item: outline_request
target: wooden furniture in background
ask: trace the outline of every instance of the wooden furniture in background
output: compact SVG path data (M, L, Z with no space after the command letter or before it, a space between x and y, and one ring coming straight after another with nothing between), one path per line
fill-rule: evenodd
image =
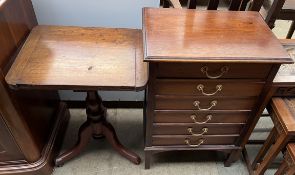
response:
M268 24L271 29L273 29L275 26L275 22L277 19L282 20L291 20L292 22L291 27L290 25L289 31L286 38L288 39L292 38L295 28L295 1L293 0L273 0L272 5L271 3L270 9L265 9L267 10L267 14L265 18L266 23ZM260 11L260 10L262 7L265 0L253 0L249 3L251 4L249 9L253 11ZM246 1L248 0L243 0Z
M295 135L295 122L294 118L295 114L295 98L281 98L277 97L272 99L268 107L268 110L272 118L274 124L274 128L273 128L263 146L260 150L252 164L252 168L255 175L263 175L268 167L281 151L285 148L287 144Z
M149 81L147 89L147 108L145 120L146 133L145 140L145 152L146 168L150 168L151 154L166 151L181 150L214 150L229 153L224 166L228 166L234 161L238 159L242 150L247 142L259 118L271 96L268 96L272 81L282 63L292 63L292 60L272 33L258 12L199 11L192 10L162 9L144 8L143 24L145 53L145 61L149 62Z
M60 104L58 95L56 91L45 91L45 92L26 90L21 90L17 92L10 90L5 81L4 78L22 44L31 30L37 23L32 4L30 0L2 0L0 3L0 174L21 175L21 174L30 175L49 175L53 170L53 158L57 154L68 119L69 115L65 104Z
M284 155L284 159L279 168L276 172L275 175L283 175L281 174L294 175L295 173L295 144L293 143L289 143L286 148L286 151Z
M295 65L294 63L292 64L282 64L279 70L273 81L272 86L270 92L268 96L280 97L294 97L295 89ZM287 39L281 39L280 41L286 50L295 62L295 40ZM244 157L246 161L245 161L250 174L254 174L253 169L256 166L255 163L251 162L247 153L247 149L244 149L243 152ZM264 145L264 142L260 143ZM253 167L252 169L252 165L253 163Z
M72 27L42 26L38 26L33 29L24 46L20 52L6 77L8 84L17 89L24 89L57 90L62 89L83 91L87 92L86 105L87 120L81 127L79 133L79 138L75 146L59 156L56 160L56 165L61 165L65 162L78 155L91 139L91 137L96 138L105 137L115 150L129 160L136 164L140 164L140 158L134 153L128 150L121 145L112 126L106 121L106 109L102 106L102 101L96 90L140 90L144 89L147 81L147 70L146 65L143 61L142 42L142 35L141 30L129 29L88 28Z
M291 20L292 22L291 26L287 35L288 40L289 39L292 38L295 28L295 1L293 0L274 0L274 1L267 15L266 19L265 19L270 28L274 28L275 21L278 19L283 20Z
M240 5L241 7L242 0L230 0L230 4L228 8L228 9L232 11L236 11L240 10ZM220 0L208 0L208 3L207 10L217 10ZM197 5L197 1L199 0L188 0L187 3L188 10L189 9L196 9Z

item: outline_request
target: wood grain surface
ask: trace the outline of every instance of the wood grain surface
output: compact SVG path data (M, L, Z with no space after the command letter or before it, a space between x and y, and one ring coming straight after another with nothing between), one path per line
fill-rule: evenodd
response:
M64 89L79 90L104 89L105 90L130 90L141 89L145 86L147 79L146 66L143 62L142 42L141 35L141 30L131 29L86 28L74 27L40 26L36 26L31 33L25 44L12 67L6 77L6 81L13 86L17 86L35 88Z
M270 63L291 63L292 61L277 39L265 23L261 16L258 12L206 11L198 11L191 9L165 9L145 8L143 14L144 25L145 55L145 61L195 62L225 62Z
M274 80L274 85L279 86L281 86L287 84L293 85L295 88L295 66L294 62L293 64L282 64ZM280 40L282 44L292 59L295 60L295 40L293 39L286 39L284 40Z

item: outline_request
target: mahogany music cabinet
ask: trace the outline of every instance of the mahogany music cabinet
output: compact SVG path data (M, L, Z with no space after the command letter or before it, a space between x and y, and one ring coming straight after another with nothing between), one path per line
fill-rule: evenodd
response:
M222 151L228 154L224 166L228 166L238 158L267 103L271 97L270 92L272 82L281 64L292 63L292 60L268 27L258 12L205 11L200 11L184 9L161 9L145 8L143 12L143 32L145 61L149 63L149 79L146 96L145 135L145 167L149 169L152 154L165 151L184 150L209 150Z

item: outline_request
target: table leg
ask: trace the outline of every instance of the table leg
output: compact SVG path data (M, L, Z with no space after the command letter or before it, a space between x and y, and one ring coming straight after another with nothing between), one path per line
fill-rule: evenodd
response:
M258 163L260 163L263 159L270 148L274 142L275 140L275 136L277 135L276 131L277 132L275 127L274 126L270 133L262 147L259 151L257 155L252 163L252 165L251 165L253 170L255 170L258 165Z
M67 151L56 158L55 162L58 167L63 164L67 161L77 156L88 143L90 141L91 135L95 139L104 137L105 136L108 141L116 151L124 157L129 160L135 164L139 164L141 161L140 157L134 153L123 146L119 141L117 137L114 129L111 124L106 121L106 110L102 103L102 99L101 98L96 91L87 91L86 104L87 121L80 127L79 134L79 138L75 146Z
M289 140L289 137L284 133L280 133L278 138L276 138L276 141L272 146L266 155L263 160L260 164L258 164L257 168L254 172L254 175L263 175L268 167L276 157L283 148L285 147Z

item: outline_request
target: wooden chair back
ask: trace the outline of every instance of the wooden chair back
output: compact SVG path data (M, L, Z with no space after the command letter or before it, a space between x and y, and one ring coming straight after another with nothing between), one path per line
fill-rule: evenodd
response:
M266 21L271 28L273 28L275 23L276 19L285 20L291 20L292 22L291 27L290 25L289 31L286 38L289 39L291 39L293 34L295 30L295 1L293 0L275 0L271 7L271 8L266 18Z
M183 6L185 6L189 9L195 9L197 8L197 4L198 0L186 0L188 1L180 0L162 0L162 3L161 3L164 8L174 7L175 8L182 8L181 4L185 4L185 3L187 4ZM249 0L228 0L230 1L229 10L237 11L240 10L244 10L242 6L242 3L245 3L245 6ZM207 10L217 10L217 9L219 5L220 0L208 0Z

